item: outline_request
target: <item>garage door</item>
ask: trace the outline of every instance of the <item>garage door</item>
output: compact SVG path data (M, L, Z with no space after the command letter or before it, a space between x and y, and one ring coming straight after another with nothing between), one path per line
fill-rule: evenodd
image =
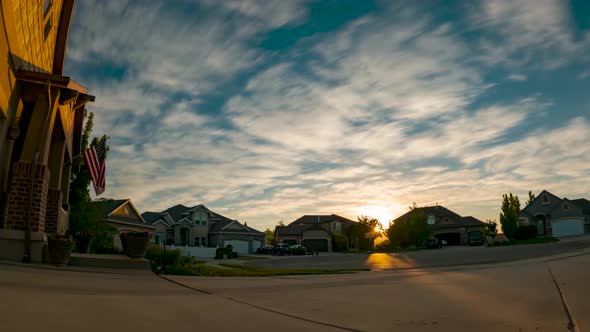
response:
M255 252L258 248L262 247L262 242L260 241L254 240L253 243L253 249Z
M447 245L461 245L461 233L443 233L441 234L436 234L435 237L441 240L443 240L447 241Z
M224 246L230 245L233 247L233 251L237 252L240 255L245 255L249 254L249 248L248 241L240 240L225 240L224 242Z
M314 251L327 252L328 250L328 240L324 239L306 239L304 240L303 241L303 245L310 251Z
M569 236L580 235L584 234L583 220L579 219L565 219L552 222L552 233L554 237L562 237Z

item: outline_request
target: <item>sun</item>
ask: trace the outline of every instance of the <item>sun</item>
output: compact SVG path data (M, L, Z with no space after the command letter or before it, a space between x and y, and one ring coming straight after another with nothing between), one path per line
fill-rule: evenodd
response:
M385 230L388 226L389 221L392 219L392 209L387 207L381 206L364 206L359 209L358 215L365 215L377 219Z

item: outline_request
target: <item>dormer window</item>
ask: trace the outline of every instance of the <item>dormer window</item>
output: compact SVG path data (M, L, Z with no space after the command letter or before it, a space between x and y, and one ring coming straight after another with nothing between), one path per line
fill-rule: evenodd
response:
M569 210L569 205L566 203L564 203L564 208L565 210Z
M542 197L542 204L547 205L550 203L549 198L547 194L544 194Z
M429 215L428 218L428 225L434 225L435 223L435 216L433 215Z

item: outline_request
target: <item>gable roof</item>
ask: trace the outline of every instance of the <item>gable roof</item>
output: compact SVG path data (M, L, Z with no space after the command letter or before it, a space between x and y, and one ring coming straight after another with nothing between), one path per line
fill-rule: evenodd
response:
M448 218L456 220L460 220L462 216L440 205L434 205L436 206L417 207L411 210L399 217L394 220L394 222L400 220L404 220L408 218L414 210L418 211L427 216L432 214L436 219L443 218Z
M150 224L155 222L161 218L161 213L157 212L147 211L141 214L141 215L144 220L148 223L150 223Z
M558 206L562 203L562 199L546 190L543 191L537 195L533 201L520 211L522 213L527 214L532 216L533 215L541 213L544 214L549 214L554 208ZM545 194L549 199L549 204L538 204L539 200L542 200Z
M101 200L95 201L91 203L93 207L97 208L102 214L102 219L104 220L122 223L133 224L150 227L151 223L146 222L129 199L107 199L105 200ZM130 206L133 211L133 215L129 215L113 214L113 213L124 205Z
M325 222L339 221L344 223L348 225L355 223L355 221L349 219L335 214L329 215L305 215L297 219L288 225L310 224L327 223Z

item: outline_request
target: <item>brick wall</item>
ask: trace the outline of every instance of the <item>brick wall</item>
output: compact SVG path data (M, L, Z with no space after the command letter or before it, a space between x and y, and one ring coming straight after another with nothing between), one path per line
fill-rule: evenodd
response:
M27 206L29 199L31 175L33 170L32 163L28 161L18 161L13 164L11 183L8 195L8 201L7 216L5 226L6 229L25 230L25 221L27 217ZM31 221L31 230L37 232L45 232L45 227L46 211L49 186L50 171L46 165L37 165L35 171L35 179L33 195L33 203L31 207L32 214Z
M62 197L60 189L55 189L51 188L53 189L49 189L47 197L46 217L45 224L45 232L49 234L50 233L56 233L58 230L58 225L60 222L61 215L60 214Z

